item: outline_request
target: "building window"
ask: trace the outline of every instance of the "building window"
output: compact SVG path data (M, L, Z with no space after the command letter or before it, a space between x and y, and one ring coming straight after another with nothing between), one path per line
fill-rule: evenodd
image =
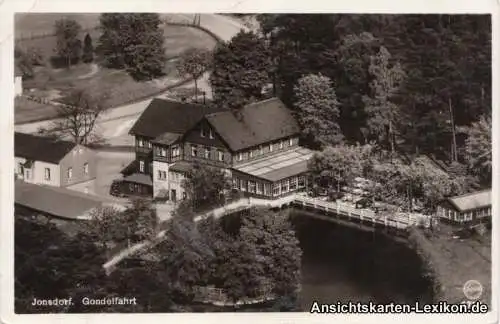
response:
M84 175L88 175L89 173L89 167L88 163L84 163L83 168Z
M286 180L282 180L281 183L281 192L284 193L288 192L289 190L289 181L287 178Z
M138 145L139 147L143 147L144 145L144 144L142 139L138 139Z
M146 172L145 171L145 162L142 160L140 160L139 163L139 171L142 173Z
M51 176L50 178L50 168L45 168L45 174L44 174L45 176L45 180L50 180Z
M214 137L213 132L211 128L209 128L209 137L210 139L214 139Z
M240 190L242 191L246 191L246 181L244 180L240 180Z
M180 149L178 145L174 145L176 146L172 146L172 157L176 157L180 156Z
M253 152L251 149L249 153L249 158L253 158Z
M293 146L293 138L290 138L289 141L289 146Z
M297 177L292 177L290 180L290 191L298 189L297 188Z
M257 182L256 191L257 194L262 194L263 192L263 184L261 182Z
M204 154L204 158L206 159L210 159L210 154L211 148L209 147L205 147Z
M238 153L238 161L242 161L243 159L243 153L239 152L241 153Z
M269 144L269 151L272 152L273 150L273 144L271 144L273 143Z
M191 155L192 157L196 157L197 155L197 147L194 145L192 145L191 148Z
M280 186L279 182L274 184L273 185L273 196L279 196L280 194Z
M162 171L160 169L158 172L158 179L161 180L166 180L166 171Z
M206 135L205 134L205 130L203 126L202 126L200 130L200 136L204 138Z
M306 186L306 181L305 176L299 176L298 179L298 188L302 188Z
M161 147L160 150L160 156L165 157L167 156L167 153L165 148L163 147Z
M264 195L269 196L270 194L270 184L266 183L264 185Z
M283 141L280 141L279 144L279 148L282 149L283 149L284 145Z
M68 180L71 180L72 178L72 169L71 167L67 169L67 176Z
M233 189L237 189L238 187L238 180L237 178L233 178L232 181L232 187Z
M218 151L218 161L222 161L220 162L224 161L224 152L219 150Z
M263 146L260 146L259 150L260 148L260 154L263 155L264 153L264 151Z
M147 143L148 148L152 149L150 148L152 148L152 144L149 140Z
M28 169L26 169L26 179L30 179L31 177L31 171Z
M256 185L255 181L248 181L249 188L248 191L252 193L255 193L256 191Z

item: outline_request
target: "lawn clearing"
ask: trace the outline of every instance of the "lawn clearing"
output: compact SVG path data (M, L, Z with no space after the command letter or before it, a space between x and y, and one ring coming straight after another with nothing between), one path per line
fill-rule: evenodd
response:
M425 237L421 232L418 236L421 241L420 248L424 249L425 253L429 258L438 280L443 289L441 297L450 303L458 303L466 300L463 290L464 284L469 280L477 280L483 285L483 292L479 300L483 303L487 304L491 307L492 292L491 287L491 231L488 232L486 236L482 237L477 235L466 239L453 239L451 232L452 228L448 225L442 224L439 230L430 237Z
M51 36L31 39L17 40L16 44L20 49L37 48L45 59L45 66L36 67L34 78L24 80L23 86L29 95L47 98L49 93L53 100L60 100L69 94L74 88L88 88L98 95L104 94L107 99L102 103L106 107L115 107L148 96L152 96L169 86L176 84L183 79L177 74L175 58L190 47L209 49L215 48L216 41L204 32L195 28L182 26L163 25L165 40L165 50L167 58L171 58L165 63L165 76L151 81L137 82L124 71L109 69L102 67L92 69L92 65L81 63L74 65L69 69L63 68L54 69L51 65L51 58L55 55L56 36ZM54 21L62 17L72 17L63 14L36 14L35 22L31 25L26 17L16 17L16 33L38 28L43 31L52 30ZM17 104L15 112L16 116L16 123L24 123L33 120L35 115L38 120L56 117L54 109L41 109L37 106L29 105L19 109ZM78 21L84 21L86 25L92 27L96 25L98 20L97 14L74 14ZM98 41L99 29L94 29L89 32L96 47ZM87 32L81 32L82 40ZM48 18L39 18L44 15Z
M99 22L99 13L18 13L14 15L15 39L25 38L34 36L50 34L54 32L54 27L55 21L64 18L75 20L81 25L83 29L89 29L97 26Z
M38 120L40 117L40 115L47 116L53 116L57 114L55 106L49 105L44 104L29 100L23 97L16 97L14 101L14 105L15 115L14 119L15 124L32 122Z

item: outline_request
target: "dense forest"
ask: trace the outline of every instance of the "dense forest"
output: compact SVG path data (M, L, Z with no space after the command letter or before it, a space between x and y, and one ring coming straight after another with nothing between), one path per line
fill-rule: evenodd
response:
M265 84L272 84L274 94L279 96L287 105L308 116L299 119L304 129L316 130L317 134L305 132L309 140L325 145L336 145L340 142L349 144L374 142L385 149L407 154L429 154L448 163L455 161L467 164L474 153L469 150L472 146L485 148L491 161L491 148L475 142L488 138L488 133L474 137L482 129L490 132L491 122L491 15L416 15L262 14L257 17L261 27L261 33L242 32L233 38L230 43L219 46L214 53L214 70L211 81L216 101L234 108L248 101L261 99L267 96L259 91Z

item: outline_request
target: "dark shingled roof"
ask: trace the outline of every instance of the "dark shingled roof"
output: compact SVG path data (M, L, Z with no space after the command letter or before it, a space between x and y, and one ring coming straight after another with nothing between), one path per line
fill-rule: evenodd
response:
M21 157L32 160L58 164L62 158L72 150L77 145L73 142L60 140L55 140L45 137L37 136L23 133L15 132L14 141L14 155L17 157Z
M259 145L260 144L276 140L294 135L299 132L299 126L292 115L290 110L277 98L270 99L247 105L240 110L240 116L238 117L230 111L218 112L209 115L205 117L229 146L231 150L236 151Z
M132 127L129 133L135 135L139 135L152 138L155 138L165 133L178 133L183 134L190 129L207 114L219 111L221 111L221 108L213 107L208 107L204 105L180 102L169 100L154 98Z
M85 218L92 209L103 206L103 204L112 204L111 200L104 199L100 197L81 193L68 189L26 183L17 179L15 182L15 204L23 206L31 209L58 217L72 219Z

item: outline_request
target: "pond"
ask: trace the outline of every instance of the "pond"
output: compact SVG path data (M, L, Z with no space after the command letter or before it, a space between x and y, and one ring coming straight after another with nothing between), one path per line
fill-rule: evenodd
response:
M417 301L430 302L431 298L431 282L422 276L423 271L421 261L414 251L403 243L398 243L384 236L323 221L311 219L294 212L292 218L303 253L302 260L302 287L299 298L300 308L304 311L309 311L314 301L328 303L354 301L366 302L371 301L381 303L391 302L406 303Z

